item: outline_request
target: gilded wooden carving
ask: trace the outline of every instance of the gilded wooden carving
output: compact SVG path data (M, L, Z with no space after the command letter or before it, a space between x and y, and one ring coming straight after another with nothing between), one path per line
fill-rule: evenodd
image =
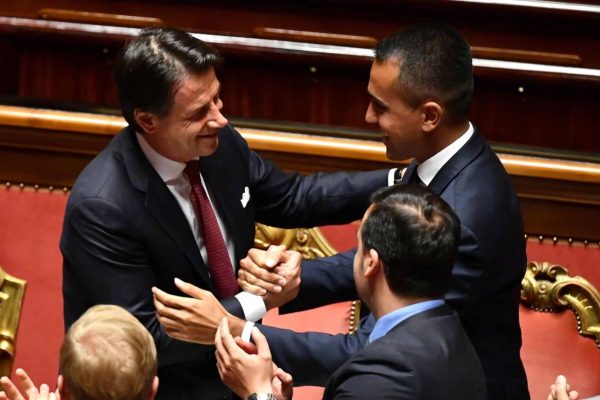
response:
M256 234L254 244L256 248L266 249L271 245L285 245L287 249L297 251L306 259L311 259L333 255L338 252L331 246L318 228L308 228L286 229L276 228L260 224L256 224ZM350 313L350 320L349 333L353 333L356 331L360 317L360 300L352 301Z
M521 298L523 303L534 310L546 312L559 312L569 308L575 313L578 323L578 329L581 335L588 336L595 339L597 345L600 349L600 295L597 289L588 281L580 276L570 277L565 267L547 262L529 262L525 276L522 281Z
M17 331L26 283L25 281L11 276L5 273L0 266L0 376L10 376L15 355Z

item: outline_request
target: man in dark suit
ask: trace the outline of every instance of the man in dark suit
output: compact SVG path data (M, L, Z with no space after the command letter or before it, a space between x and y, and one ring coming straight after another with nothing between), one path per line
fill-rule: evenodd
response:
M376 49L368 89L371 99L366 115L367 122L378 125L381 130L388 157L394 160L414 159L407 168L399 172L398 183L421 183L442 197L455 211L461 222L461 239L450 286L445 295L446 303L457 311L481 361L485 374L489 399L529 399L526 375L520 358L521 336L519 321L520 284L526 268L525 240L518 200L502 164L481 135L468 120L473 90L472 58L469 45L457 31L444 25L418 25L384 39ZM333 372L364 345L373 327L373 316L364 319L356 335L331 335L320 333L300 333L264 326L258 326L267 338L277 364L294 375L296 385L324 385ZM283 308L291 312L356 298L356 288L352 271L353 254L340 254L329 259L303 262L299 296ZM285 252L261 252L253 249L238 274L241 287L249 291L270 290L282 277L261 267L276 265L280 254L291 271L299 264L286 259ZM166 320L169 334L192 341L200 341L216 330L214 324L204 324L206 333L197 326L190 333L180 330L198 318L188 310L186 316L179 312L179 321ZM288 299L277 300L278 293L267 293L268 304L281 305ZM209 302L203 306L200 301L194 308L214 308Z
M170 28L143 29L126 47L115 66L115 75L122 112L129 125L82 172L72 190L67 207L60 247L64 258L63 281L65 325L69 326L90 307L96 304L118 304L134 314L152 334L157 345L160 383L159 399L202 399L229 398L232 394L220 381L216 370L213 347L187 343L168 337L156 319L151 288L155 286L169 292L181 293L174 278L179 278L212 292L222 302L202 315L208 321L224 310L240 318L255 320L264 306L260 297L238 292L235 274L239 261L253 244L255 221L285 227L336 223L358 219L367 207L370 194L377 188L387 185L388 171L354 174L317 174L307 177L284 173L252 151L221 113L220 85L213 68L220 60L216 49L184 32Z
M420 25L386 38L376 48L368 89L371 99L365 119L381 128L389 159L400 160L412 157L412 161L399 180L403 183L415 182L423 184L440 196L453 208L461 221L461 239L457 258L452 271L452 282L445 296L446 303L457 311L481 361L485 373L489 399L525 399L529 397L526 378L520 357L521 336L518 311L521 281L526 267L525 241L519 205L509 179L499 160L479 132L470 124L468 116L473 90L472 63L469 45L460 34L448 27L436 25ZM276 363L293 374L297 385L322 385L349 356L363 347L375 321L367 317L356 335L336 336L314 333L301 334L263 326L259 327L269 341ZM290 312L356 298L356 289L352 272L352 254L341 254L326 260L303 262L299 297L283 309ZM259 286L270 288L276 276L257 267L264 266L266 254L255 251L255 260L242 263L250 273L263 279L262 283L253 278L241 282L242 287L250 291ZM276 264L277 255L272 253L271 265ZM239 276L243 279L246 270L242 269Z
M486 395L485 381L480 363L455 311L451 310L441 298L449 285L460 236L460 223L451 208L437 196L419 185L397 185L380 190L373 197L373 203L364 216L358 235L358 248L354 258L353 271L359 296L372 310L376 322L365 347L356 353L335 372L326 384L324 399L457 399L484 400ZM225 318L216 337L218 368L223 381L245 400L266 399L279 389L271 386L272 364L267 340L256 328L253 333L258 354L248 354L237 345L228 328ZM288 389L282 398L292 398Z

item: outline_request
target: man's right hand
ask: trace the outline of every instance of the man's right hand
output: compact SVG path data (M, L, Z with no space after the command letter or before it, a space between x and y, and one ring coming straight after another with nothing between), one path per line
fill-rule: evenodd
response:
M296 297L299 291L301 257L299 253L294 251L286 251L285 246L270 246L267 251L255 249L250 250L247 257L240 261L240 269L238 272L238 282L241 288L250 293L263 296L267 309L278 307L288 302Z

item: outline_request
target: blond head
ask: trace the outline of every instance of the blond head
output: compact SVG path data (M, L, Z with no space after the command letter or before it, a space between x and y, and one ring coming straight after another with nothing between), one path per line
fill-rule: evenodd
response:
M73 400L143 400L148 398L157 371L156 350L152 337L140 322L124 309L113 305L98 305L91 308L74 323L66 334L60 353L60 367L64 380L64 388Z

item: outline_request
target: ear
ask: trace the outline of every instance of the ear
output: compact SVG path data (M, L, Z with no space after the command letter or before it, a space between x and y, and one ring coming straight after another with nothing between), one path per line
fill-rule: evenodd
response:
M158 376L155 376L153 380L149 395L148 399L151 400L153 400L155 397L156 396L159 384L159 380Z
M137 124L143 129L144 133L152 134L156 131L158 124L158 118L155 114L137 109L134 109L134 117Z
M370 249L364 258L364 266L363 273L366 278L374 278L378 274L382 267L381 260L377 251L373 249Z
M423 119L423 124L422 128L424 132L430 132L439 126L444 112L443 108L441 107L439 103L433 101L429 101L422 105L421 108Z

